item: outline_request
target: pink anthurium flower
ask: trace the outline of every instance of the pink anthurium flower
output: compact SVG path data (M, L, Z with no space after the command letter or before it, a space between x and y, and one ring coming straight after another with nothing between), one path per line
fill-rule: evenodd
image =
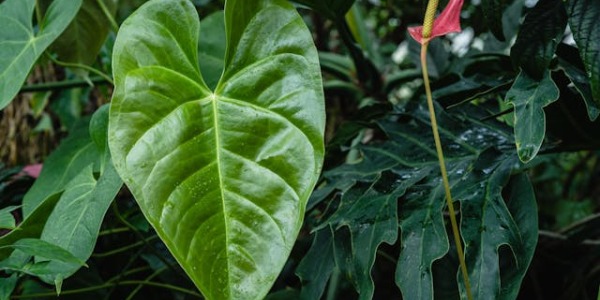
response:
M43 166L42 164L31 164L33 165L28 165L23 168L22 171L24 174L33 178L38 178L41 172L41 170Z
M460 15L464 0L450 0L448 4L438 17L435 19L429 36L424 36L423 26L408 27L408 30L411 36L419 43L423 44L436 37L445 35L452 32L461 32L460 21Z

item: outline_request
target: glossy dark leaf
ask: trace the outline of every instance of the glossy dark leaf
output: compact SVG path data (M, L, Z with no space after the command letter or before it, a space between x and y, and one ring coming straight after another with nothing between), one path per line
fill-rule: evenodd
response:
M65 29L75 16L83 0L56 0L50 6L41 24L38 24L41 29L36 32L32 22L32 17L35 5L35 0L6 0L0 4L0 45L0 110L8 105L18 92L34 64L46 49Z
M391 245L395 243L398 235L397 214L397 198L405 192L407 186L406 182L401 182L396 174L384 173L380 178L371 183L355 185L352 190L344 194L342 201L338 209L325 223L335 228L334 250L336 262L340 271L350 279L362 299L372 299L374 291L374 285L370 272L375 260L375 254L380 244L385 243Z
M325 172L323 182L317 192L324 188L326 194L342 193L342 199L336 211L320 225L333 227L334 256L336 264L347 278L354 283L361 296L367 298L370 285L371 259L381 241L393 241L392 234L399 234L394 228L381 226L396 218L394 211L378 211L376 207L399 205L397 221L400 227L401 248L395 279L405 299L433 299L433 264L450 252L444 216L444 192L440 182L439 168L429 124L428 111L423 107L402 110L400 117L377 122L388 138L386 141L358 146L363 156L358 164L346 164ZM513 194L523 196L504 199L502 193L508 185L510 175L520 165L511 144L513 138L508 128L495 121L480 121L488 115L481 109L466 104L458 114L450 115L440 112L438 117L451 183L457 201L464 207L461 231L468 244L467 253L471 282L480 295L490 295L491 299L504 299L503 295L516 293L533 254L532 247L536 242L529 237L537 232L537 223L524 220L522 216L532 213L531 209L535 207L535 198L525 186ZM520 264L508 275L499 272L499 262L514 259ZM310 272L304 271L301 277L308 284L323 279L324 274L310 276ZM506 258L494 250L506 243L512 251ZM475 217L478 212L490 222L486 231L480 231L482 220ZM324 248L319 263L325 265L332 255ZM458 285L458 263L453 271L454 286ZM315 241L309 253L316 253L319 246ZM362 242L361 237L371 238L368 243ZM309 264L306 257L301 266ZM477 256L484 251L486 256ZM512 226L502 227L505 223Z
M600 18L600 2L593 0L568 0L567 5L569 16L569 24L585 65L586 72L591 84L592 92L593 97L598 105L600 105L600 26L599 22Z
M300 298L304 300L320 299L322 295L333 270L335 265L333 250L333 236L331 228L327 227L315 232L312 246L306 254L297 268L296 273L302 281L302 286Z
M520 290L521 283L535 253L538 239L538 231L537 227L538 221L538 210L534 190L528 177L524 174L520 174L511 178L508 186L509 190L507 194L507 206L519 232L518 238L523 242L520 246L514 245L509 245L515 254L516 265L510 265L509 268L501 268L501 295L500 299L516 299Z
M506 95L506 101L514 107L514 132L517 151L520 159L524 162L528 162L536 156L541 146L544 139L546 127L546 118L543 108L559 98L559 90L550 76L550 72L546 72L543 78L539 81L529 77L526 73L521 72L511 88Z
M113 57L115 86L109 121L109 143L116 168L134 195L146 217L178 261L205 296L210 299L257 299L266 295L286 261L302 223L306 203L320 172L323 157L324 105L318 58L310 33L292 5L285 0L228 0L225 7L225 21L227 48L224 58L224 71L213 92L208 88L198 66L199 17L190 1L153 0L145 4L123 23L115 44Z
M540 81L545 75L546 71L555 52L557 45L561 42L567 23L567 14L562 0L540 0L532 10L527 15L521 27L515 43L511 50L511 57L514 63L522 69L530 77Z
M464 177L454 186L455 198L460 199L461 205L461 230L465 244L465 250L466 260L469 267L473 296L477 299L514 299L519 291L521 281L525 274L537 242L537 209L532 189L526 176L521 175L519 185L512 189L517 192L505 200L502 194L503 187L507 186L512 170L516 163L515 159L502 160L497 158L503 157L493 150L483 154L475 163L469 177ZM507 244L514 256L516 266L506 273L500 274L499 248ZM508 209L506 202L512 201L513 211ZM492 278L497 278L501 276L501 286L498 280L488 280ZM522 218L527 215L532 217L528 220Z

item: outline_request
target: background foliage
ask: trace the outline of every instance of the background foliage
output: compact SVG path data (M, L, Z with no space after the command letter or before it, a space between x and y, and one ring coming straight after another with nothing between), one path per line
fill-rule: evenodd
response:
M460 208L461 230L466 246L466 257L476 299L596 299L600 277L600 197L600 130L597 120L600 102L600 4L593 0L567 0L511 1L483 0L465 3L462 16L463 33L432 41L428 59L453 192ZM116 173L107 146L108 103L113 93L112 57L117 28L144 1L0 0L0 59L0 135L5 138L0 143L0 299L55 298L57 288L66 299L195 299L202 297L143 216L135 201ZM326 154L322 175L308 203L304 223L286 264L267 299L393 299L458 299L462 285L457 284L458 261L450 244L439 173L426 111L418 61L419 46L407 37L406 27L421 22L425 3L420 1L301 1L295 3L310 29L319 53L327 109ZM209 88L215 88L224 62L223 0L194 0L204 30L199 43L200 70ZM35 181L22 171L22 166L43 162L44 168Z

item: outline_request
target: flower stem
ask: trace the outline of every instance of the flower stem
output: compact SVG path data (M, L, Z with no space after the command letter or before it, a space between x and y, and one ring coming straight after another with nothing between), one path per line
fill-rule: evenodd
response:
M427 66L427 55L428 41L424 41L421 47L421 61L422 71L431 123L437 154L439 161L445 193L445 197L447 202L454 239L460 264L461 271L464 281L468 300L472 300L471 288L463 250L458 225L455 214L451 192L442 148L440 139L432 96Z

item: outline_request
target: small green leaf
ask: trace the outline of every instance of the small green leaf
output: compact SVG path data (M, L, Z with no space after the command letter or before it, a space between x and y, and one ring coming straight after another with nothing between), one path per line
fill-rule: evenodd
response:
M51 260L55 260L67 263L76 264L82 266L86 266L85 262L81 260L76 257L70 252L61 247L45 241L39 239L29 238L21 239L10 245L0 246L0 249L10 248L17 249L29 255L42 257Z
M113 56L115 88L110 110L109 143L117 170L133 194L149 222L202 293L209 299L257 299L265 296L285 263L301 226L307 200L319 175L323 157L324 103L318 58L311 34L293 6L285 0L228 0L225 7L225 21L227 48L224 58L224 71L214 91L208 89L199 67L198 54L199 22L196 9L190 1L153 0L146 3L123 23L115 43Z
M591 84L593 97L598 105L600 105L600 32L598 22L600 19L600 2L593 0L569 0L567 3L569 18L569 23L570 27L573 32L573 36L578 47L582 58L584 62L586 71Z
M100 153L104 153L107 149L108 118L110 105L106 104L96 110L92 116L90 120L89 127L89 134L93 142L94 142Z
M11 245L22 239L29 238L39 238L50 214L61 196L61 192L49 196L45 199L27 216L23 222L19 224L16 228L9 233L1 237L0 238L0 260L3 260L10 256L11 252L13 252L13 248L5 248L5 246Z
M543 108L559 98L559 90L550 76L550 72L546 72L541 81L538 81L521 72L506 95L506 101L514 107L514 131L517 150L520 159L524 162L528 162L536 156L542 144L545 134L546 120Z
M0 52L0 110L8 105L18 92L34 64L46 49L65 29L75 16L81 5L82 0L55 0L49 7L43 20L39 26L40 30L35 33L32 21L32 16L35 5L35 0L7 0L0 4Z
M12 213L15 210L19 208L19 206L10 206L2 209L0 209L0 229L7 229L11 230L15 228L16 224L15 223L15 219Z
M90 133L88 127L89 119L83 119L75 124L67 139L63 140L58 148L44 161L44 165L40 176L24 197L23 202L23 213L25 217L29 216L35 208L49 196L58 192L64 190L65 186L86 167L93 163L99 163L102 157L98 149L90 137Z
M556 50L557 45L561 42L567 23L567 14L562 0L546 0L542 1L538 1L536 5L527 15L521 27L515 43L511 50L511 57L514 63L518 66L533 79L540 80L544 77L551 60Z
M83 261L87 260L93 252L101 225L105 214L122 185L122 181L110 161L108 155L105 169L98 180L94 178L92 165L87 167L66 186L65 191L48 219L41 236L41 239L70 251L74 256ZM48 283L54 283L57 279L67 278L76 272L81 266L58 261L51 261L46 268L52 271L41 279Z
M505 10L508 6L509 2L505 0L483 0L481 3L483 13L485 17L484 19L493 34L497 39L501 41L505 41L503 30L502 17Z

